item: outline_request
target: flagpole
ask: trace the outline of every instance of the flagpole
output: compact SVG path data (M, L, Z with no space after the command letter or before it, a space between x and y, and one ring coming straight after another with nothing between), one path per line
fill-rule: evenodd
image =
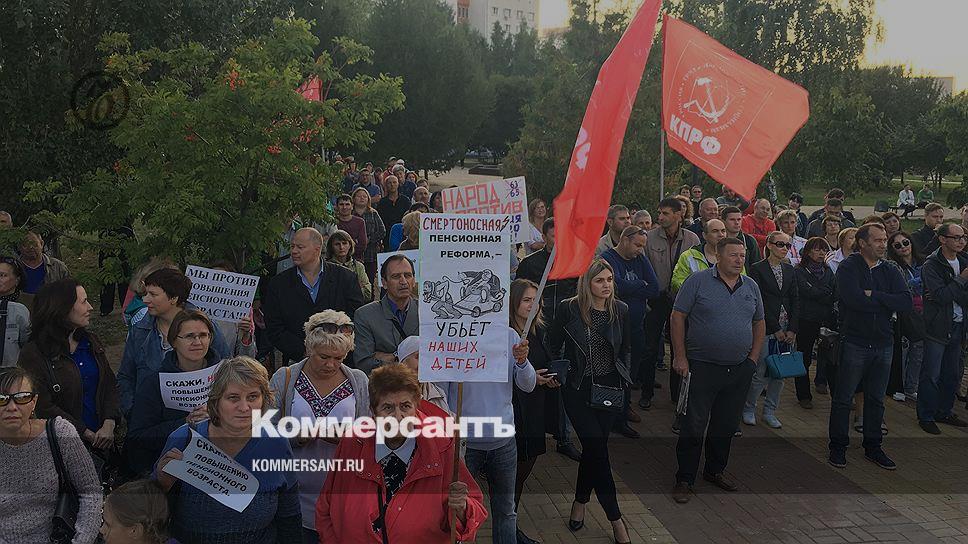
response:
M556 253L557 245L555 245L552 250L538 286L534 304L529 312L525 326L522 330L523 340L526 340L531 327L539 309L542 296ZM554 311L552 309L548 311Z
M660 125L660 162L659 197L660 201L664 196L664 150L665 142L664 129Z

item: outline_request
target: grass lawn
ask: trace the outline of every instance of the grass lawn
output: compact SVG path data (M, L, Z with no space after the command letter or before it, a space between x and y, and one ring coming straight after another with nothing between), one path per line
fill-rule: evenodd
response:
M868 191L856 193L847 197L847 205L864 205L873 206L876 202L881 200L885 201L890 205L895 205L898 195L903 185L899 178L895 178L889 185ZM807 205L822 205L826 189L822 186L802 187L801 193ZM961 185L961 181L957 175L945 179L942 183L941 190L935 193L934 201L945 204L948 191ZM905 183L910 183L915 194L924 184L919 178L910 177L905 179Z

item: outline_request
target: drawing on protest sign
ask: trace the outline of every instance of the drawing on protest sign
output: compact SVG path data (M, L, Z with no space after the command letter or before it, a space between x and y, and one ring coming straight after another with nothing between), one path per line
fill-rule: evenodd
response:
M415 280L419 282L419 250L402 250L398 251L381 253L377 254L377 262L376 287L382 287L382 281L380 271L382 268L384 262L392 255L400 254L406 257L412 264L414 268L414 274Z
M508 227L511 237L511 244L525 243L531 240L531 233L528 224L528 206L525 177L517 177L500 180L488 181L464 186L445 189L441 191L442 208L445 213L466 214L507 214L512 218Z
M189 412L207 402L214 374L220 363L197 371L173 373L159 373L159 381L162 399L165 407Z
M186 269L186 274L192 281L193 287L187 300L215 320L237 323L243 318L250 314L255 294L258 287L259 277L189 265Z
M511 219L506 215L446 214L425 214L421 216L420 245L421 290L419 380L431 382L503 382L508 380L508 314L511 241L507 226Z
M188 444L183 451L183 459L169 461L163 468L164 472L204 492L222 504L239 512L243 512L255 496L259 488L259 482L252 473L193 429Z

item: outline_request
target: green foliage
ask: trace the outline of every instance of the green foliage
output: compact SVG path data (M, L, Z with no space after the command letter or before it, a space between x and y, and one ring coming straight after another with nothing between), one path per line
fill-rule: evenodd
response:
M106 64L130 86L131 112L111 133L112 142L126 153L111 169L99 168L62 201L64 222L80 233L104 233L135 224L138 239L104 236L101 243L126 249L134 262L156 255L167 255L182 263L227 259L241 270L258 261L260 253L274 246L285 220L296 212L306 219L321 219L340 174L338 165L328 165L319 158L320 147L364 147L372 141L371 127L403 103L400 80L382 75L346 77L348 68L368 61L372 51L348 39L334 39L332 50L314 59L313 52L317 43L306 20L275 20L269 35L244 42L224 63L213 50L194 42L165 50L154 48L129 53L123 36L111 35L103 43L114 46ZM311 75L323 81L324 101L309 102L294 90Z
M968 136L968 92L963 92L942 102L931 115L931 120L929 124L931 131L943 144L946 150L945 160L947 169L962 174L963 178L968 180Z
M491 106L493 96L487 84L483 68L484 52L481 39L465 25L454 25L450 9L436 0L379 0L370 16L366 36L374 51L371 73L381 72L403 77L403 91L407 98L405 109L389 114L377 130L372 155L381 161L392 155L405 158L409 167L433 170L446 170L456 165Z

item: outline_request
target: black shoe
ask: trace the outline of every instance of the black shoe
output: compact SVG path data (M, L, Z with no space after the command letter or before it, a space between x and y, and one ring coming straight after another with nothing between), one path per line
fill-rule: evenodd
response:
M881 449L865 452L865 458L886 470L895 470L897 467L896 463L887 456Z
M577 462L581 461L581 453L574 445L570 443L562 444L559 443L556 448L557 452Z
M830 450L828 458L828 463L833 466L837 468L845 468L847 465L846 452L837 450Z
M703 479L708 482L709 482L723 490L729 492L734 492L738 490L738 486L734 483L725 477L723 473L713 475L711 474L703 473Z
M934 435L938 435L942 434L941 430L938 428L937 424L933 421L919 421L919 426L927 433Z
M616 432L626 437L631 439L635 439L640 438L640 434L626 423L617 425L613 428L613 432Z
M684 504L690 502L692 491L692 487L688 484L684 482L677 482L672 491L672 497L675 502L679 504Z
M936 419L936 422L961 428L968 427L968 422L961 420L956 414L952 414L945 418Z
M639 408L643 410L650 410L652 405L652 401L649 399L644 398L640 398L637 404L638 404Z
M582 529L584 526L584 517L580 520L575 520L570 518L571 513L569 515L568 526L570 531L575 532ZM579 504L581 503L573 502L572 510L574 510L574 504Z
M516 533L516 540L517 544L540 544L540 541L535 540L526 535L519 527Z

